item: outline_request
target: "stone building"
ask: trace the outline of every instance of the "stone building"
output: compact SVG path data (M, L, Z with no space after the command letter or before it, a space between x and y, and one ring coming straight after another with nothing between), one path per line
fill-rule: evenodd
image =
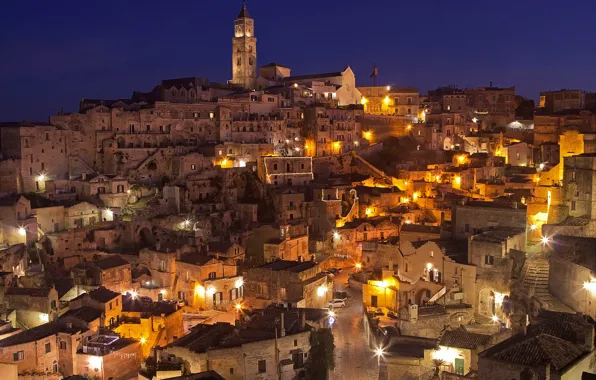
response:
M468 255L467 262L476 267L476 290L474 303L477 307L477 313L489 317L497 316L501 320L509 321L510 310L506 304L511 292L514 269L520 270L521 263L526 259L524 251L526 242L525 229L499 227L468 237Z
M262 315L254 315L249 322L238 327L223 323L212 325L198 325L186 336L170 344L159 351L159 361L163 363L182 364L185 370L194 374L211 368L231 380L252 379L292 379L304 375L304 365L309 358L310 344L310 326L306 324L304 313L297 309L291 310L265 309Z
M593 360L594 344L594 326L593 321L588 321L581 315L548 312L543 313L538 321L528 326L526 332L514 336L484 351L479 355L478 370L479 378L488 378L498 380L523 379L581 379L583 373L595 374L596 370Z
M130 378L136 376L142 360L141 351L141 343L137 340L122 338L115 334L103 335L104 334L90 337L84 341L76 352L77 369L77 373L87 378L92 376L96 376L101 380L113 378L111 379L121 380Z
M490 87L480 87L476 89L464 90L467 96L473 113L476 118L480 120L486 125L490 127L497 126L505 126L515 120L515 87L504 88L492 87L492 81Z
M556 91L548 91L540 92L540 100L539 107L548 112L557 112L565 110L579 110L584 108L585 104L585 92L580 90L571 90L564 89Z
M69 171L67 148L70 144L70 134L68 130L62 130L50 124L32 124L24 123L3 123L0 127L0 151L2 160L11 160L14 166L16 178L7 178L8 190L20 192L32 192L45 190L47 180L67 179Z
M145 342L141 346L142 357L145 358L150 355L151 348L158 346L165 346L185 335L183 320L183 309L179 307L176 303L160 302L148 302L133 295L129 294L123 296L121 323L113 330L123 337L134 339Z
M514 202L496 202L470 201L462 205L454 205L452 209L452 236L456 239L465 239L470 236L477 234L492 228L505 226L506 227L520 228L525 230L527 217L527 209L525 205Z
M35 372L42 373L60 373L65 376L71 376L79 373L78 362L76 353L81 341L90 335L87 328L72 322L58 320L41 325L0 340L0 362L16 364L19 374Z
M307 154L317 157L332 155L336 155L350 151L356 148L359 144L362 137L361 122L363 115L362 107L356 105L335 108L313 107L306 108L304 112L305 134L307 141L305 148ZM308 141L313 141L309 145Z
M333 280L320 270L319 265L311 261L305 262L295 261L279 260L254 268L248 269L244 274L244 282L245 286L244 293L245 297L256 304L261 304L265 306L271 303L287 303L298 307L317 308L324 308L332 297Z
M596 276L596 263L593 256L596 238L557 235L551 237L549 244L544 248L550 253L549 262L550 269L548 273L548 288L551 293L575 311L584 313L592 318L596 317L596 303L594 299L596 292L595 280Z
M74 285L101 286L118 293L125 293L132 289L132 285L131 266L129 262L117 255L112 256L106 256L94 261L80 263L72 268L70 274L74 281Z
M101 312L102 314L101 326L110 327L114 327L120 323L122 314L122 294L114 292L104 287L100 287L88 293L84 293L71 300L69 304L70 308L74 309L86 306L90 307Z
M260 158L258 165L258 176L264 183L275 186L294 186L307 185L313 180L314 176L312 169L312 157L279 157L265 156Z
M363 104L365 113L376 115L389 115L406 116L410 118L412 122L417 121L419 112L420 102L420 94L416 88L412 88L389 86L377 86L373 87L357 87L362 95L361 105Z
M257 60L256 41L254 25L254 19L250 17L244 3L240 12L234 23L234 37L232 41L233 48L232 55L232 69L233 77L230 83L249 89L254 88L256 84L257 68Z
M58 292L53 288L29 288L7 287L4 292L4 304L7 309L12 309L16 311L16 322L17 326L28 329L35 327L56 319L58 311Z
M37 224L32 211L30 201L24 196L15 194L11 194L0 198L0 245L26 244L30 245L37 240Z

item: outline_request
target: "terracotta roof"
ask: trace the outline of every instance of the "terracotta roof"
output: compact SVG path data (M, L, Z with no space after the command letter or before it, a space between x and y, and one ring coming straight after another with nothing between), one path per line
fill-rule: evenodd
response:
M474 349L480 346L484 346L489 343L491 338L490 335L486 335L468 332L460 329L452 331L446 331L441 339L439 344L443 346L459 348L470 349Z
M564 368L582 355L582 351L570 342L560 338L546 334L539 335L504 347L501 350L493 354L492 358L499 360L517 364L532 366L542 366L549 363L556 370L560 370Z

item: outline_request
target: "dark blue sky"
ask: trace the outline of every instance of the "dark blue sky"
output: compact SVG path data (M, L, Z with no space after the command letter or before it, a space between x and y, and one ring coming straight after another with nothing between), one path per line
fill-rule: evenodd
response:
M596 92L596 1L592 0L490 0L363 1L345 0L312 0L292 1L248 0L248 11L255 20L259 65L275 61L291 67L295 75L316 72L338 71L350 64L360 85L369 85L373 62L378 64L381 83L416 86L422 92L440 85L454 83L461 87L487 85L492 79L495 86L516 85L519 94L536 99L541 90L573 87ZM80 1L23 1L3 2L0 21L0 120L43 120L63 107L68 111L76 111L80 97L95 98L129 97L134 89L148 91L162 79L187 76L204 76L215 82L230 79L233 21L240 9L241 1L231 0L84 2Z

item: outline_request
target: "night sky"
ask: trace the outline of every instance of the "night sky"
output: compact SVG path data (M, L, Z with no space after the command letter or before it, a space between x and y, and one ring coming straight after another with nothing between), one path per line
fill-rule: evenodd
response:
M379 83L403 86L416 86L422 92L440 85L456 84L460 87L488 85L491 79L496 87L516 85L518 94L537 99L541 90L572 88L596 91L596 0L498 0L357 1L349 0L304 0L298 1L248 0L247 7L255 22L259 66L274 61L291 67L294 75L342 70L349 64L355 72L359 85L371 85L370 75L374 61L379 68ZM225 81L231 78L231 40L233 36L233 21L242 6L239 0L149 1L23 1L3 1L0 20L0 121L28 120L43 121L63 107L67 111L75 111L81 98L107 98L130 97L133 90L149 91L162 79L190 76L208 77L212 81Z

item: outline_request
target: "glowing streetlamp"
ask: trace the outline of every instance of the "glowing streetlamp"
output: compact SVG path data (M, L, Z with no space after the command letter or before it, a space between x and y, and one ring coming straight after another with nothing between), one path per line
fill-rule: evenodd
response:
M359 270L362 268L362 264L360 263L356 263L355 266L356 269Z
M497 323L498 321L499 323L499 319L497 315L493 315L491 318L493 322Z
M534 231L537 229L537 225L536 224L532 224L530 227L531 230Z
M23 227L19 227L18 230L18 234L21 236L26 236L26 229Z
M546 236L544 236L541 238L541 242L545 245L546 245L550 242L550 238Z
M366 131L363 133L363 137L368 140L370 140L372 137L372 132L370 131Z
M146 342L146 338L145 337L141 337L140 339L140 343L143 344L147 343Z

